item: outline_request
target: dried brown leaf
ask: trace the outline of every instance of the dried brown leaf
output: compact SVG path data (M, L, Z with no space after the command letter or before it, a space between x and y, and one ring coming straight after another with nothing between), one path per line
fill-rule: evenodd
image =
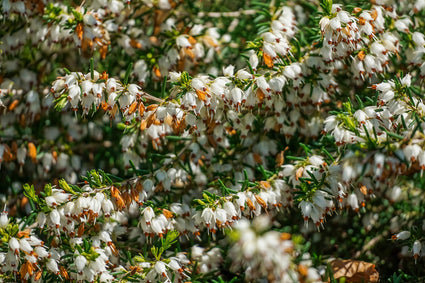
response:
M362 261L352 260L334 260L330 263L333 272L333 276L336 280L345 276L347 283L378 282L379 278L379 273L375 268L374 264Z

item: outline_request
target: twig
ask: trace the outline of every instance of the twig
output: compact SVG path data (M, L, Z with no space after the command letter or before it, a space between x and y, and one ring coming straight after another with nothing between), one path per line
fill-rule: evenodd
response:
M370 249L385 236L388 234L385 232L382 234L378 235L373 238L365 245L363 247L360 251L357 251L353 258L355 259L359 258L361 254L362 254L368 250Z
M148 99L162 103L164 102L164 100L151 95L145 92L143 92L142 96L147 98Z
M242 15L252 15L258 12L256 11L258 10L244 10L242 11L224 12L201 12L198 13L197 17L205 17L205 16L214 18L223 17L238 17Z

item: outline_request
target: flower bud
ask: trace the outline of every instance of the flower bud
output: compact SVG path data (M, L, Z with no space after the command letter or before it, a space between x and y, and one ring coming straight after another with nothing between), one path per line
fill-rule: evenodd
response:
M405 240L409 238L411 234L410 231L402 231L397 234L392 236L392 239L395 240Z

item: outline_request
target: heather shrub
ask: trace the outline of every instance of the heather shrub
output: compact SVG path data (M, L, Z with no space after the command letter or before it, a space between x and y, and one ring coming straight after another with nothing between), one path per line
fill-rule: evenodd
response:
M425 168L425 106L423 93L425 73L425 1L287 1L220 1L134 0L48 1L3 0L1 4L0 55L0 185L4 210L0 215L0 279L5 282L330 282L401 282L416 282L424 279L425 231L425 180L422 175Z

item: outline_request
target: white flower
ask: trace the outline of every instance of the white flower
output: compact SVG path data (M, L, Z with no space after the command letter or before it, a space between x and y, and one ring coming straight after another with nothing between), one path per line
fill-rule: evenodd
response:
M418 240L416 240L413 245L412 250L413 255L415 259L416 260L420 254L421 250L421 246L422 246L420 241Z
M7 213L8 212L4 211L0 214L0 228L5 228L9 223L9 219L7 215Z
M330 28L339 32L340 30L341 32L341 21L339 17L336 17L332 18L329 22Z
M19 253L20 244L18 240L16 238L12 237L9 241L9 248L13 251L14 251L17 256Z
M106 88L108 93L116 91L118 86L117 81L113 78L108 78L107 82L106 83Z
M19 245L21 250L27 253L29 253L33 251L33 249L26 239L25 238L21 238L19 241Z
M324 162L323 157L316 155L312 155L314 156L309 157L310 164L312 164L312 165L320 167L320 166L324 166Z
M257 54L253 52L250 56L249 59L249 63L254 71L255 71L258 65L259 61Z
M192 46L189 41L187 37L185 35L181 35L176 38L176 43L178 47L183 48L181 47L185 48L189 48L192 47Z
M143 218L146 223L150 223L153 218L154 216L155 218L155 214L153 210L150 206L146 207L142 212Z
M43 228L46 222L46 214L42 212L39 212L37 216L37 221L39 225L40 228Z
M400 19L395 22L395 26L398 31L405 33L409 33L409 26L413 24L414 23L410 20L411 19L407 17L405 18Z
M213 210L210 208L205 208L202 213L201 216L208 228L210 225L210 224L215 222L215 216Z
M403 152L405 156L408 161L415 162L415 161L418 157L422 151L422 150L419 145L415 144L407 145L403 150Z
M236 87L234 88L233 88L230 94L231 94L231 100L233 101L233 105L238 106L241 104L242 99L243 95L243 91L240 89Z
M115 279L115 277L111 274L107 272L102 272L99 278L99 281L102 282L113 282ZM168 1L167 2L168 4Z
M392 236L392 239L395 240L405 240L409 238L411 234L410 231L402 231L397 234Z
M114 208L114 206L111 200L106 198L102 200L101 207L105 216L108 217L109 217Z
M99 235L99 239L104 242L109 244L109 243L113 242L112 241L108 232L104 231L101 231Z
M305 201L301 201L299 205L299 207L300 207L305 221L307 221L310 217L312 212L313 206L313 204L309 202Z
M227 215L225 210L221 208L217 208L214 212L214 214L216 221L222 222L220 223L223 225L225 224L227 219Z
M226 212L227 213L228 219L235 220L237 217L238 219L238 214L234 205L231 201L226 201L223 206L223 208Z
M425 44L424 34L416 31L412 35L412 40L416 43L414 44L420 47L423 47Z
M357 212L359 209L359 204L357 196L355 193L351 193L348 197L348 204L350 205L353 210Z
M172 257L169 263L168 264L168 268L169 266L172 270L176 271L181 272L183 271L181 266L178 260L177 260L173 258Z
M87 264L87 260L84 256L80 255L75 258L75 264L78 272L82 272L82 271Z
M140 94L141 89L138 85L134 84L130 84L129 86L128 84L128 91L131 95L136 96Z
M50 256L50 255L46 250L44 247L38 246L34 248L34 252L39 256L37 257L45 258Z
M173 72L175 71L169 73L169 78L170 82L175 83L179 81L181 77L181 73L179 72Z
M389 195L391 200L391 201L395 202L399 200L401 196L402 192L402 188L401 190L400 186L394 186L391 190Z
M52 258L48 260L46 265L47 269L54 273L58 275L59 273L59 269L57 263L55 259Z
M372 86L372 88L377 90L381 92L386 92L392 90L394 86L394 82L382 82L384 83L380 83Z
M408 74L402 78L401 81L400 81L403 86L410 87L411 83L411 78L413 77L409 74Z
M155 271L159 274L160 274L165 277L166 275L167 277L166 272L166 265L165 263L161 261L157 261L154 266Z
M60 214L57 209L53 209L50 213L50 219L53 225L57 228L61 227L60 226L60 222L61 218Z
M232 65L227 66L225 69L223 66L223 73L225 76L232 77L234 73L234 68L236 68Z
M81 84L81 88L82 90L83 96L87 96L91 91L93 87L93 83L92 82L88 80L84 80Z

